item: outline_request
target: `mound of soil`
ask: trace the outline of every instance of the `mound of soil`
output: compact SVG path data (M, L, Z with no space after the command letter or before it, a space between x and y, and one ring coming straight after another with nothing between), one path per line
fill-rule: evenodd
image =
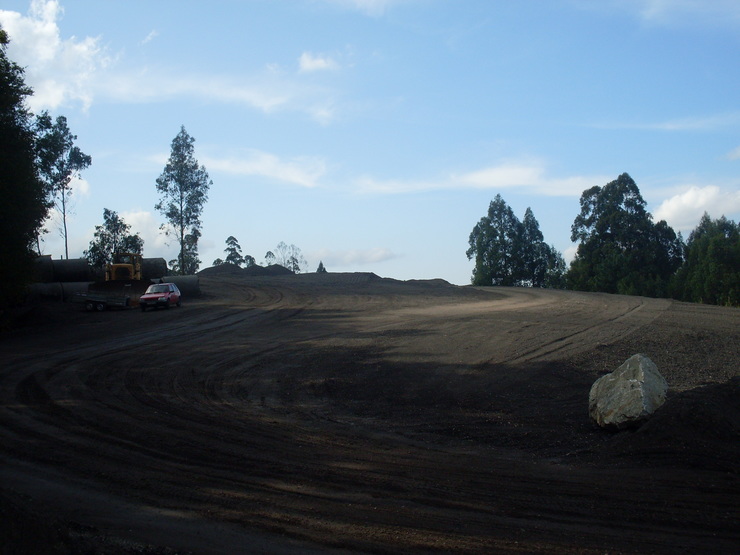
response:
M272 265L266 266L254 265L247 268L242 268L234 264L226 263L219 265L206 268L198 272L198 275L203 277L250 276L277 276L294 275L294 272L280 265Z

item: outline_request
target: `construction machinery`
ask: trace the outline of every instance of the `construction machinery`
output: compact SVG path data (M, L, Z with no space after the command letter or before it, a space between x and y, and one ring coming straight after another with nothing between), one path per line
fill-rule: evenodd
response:
M116 253L111 263L105 265L105 281L97 281L90 284L87 291L76 296L75 301L84 303L86 310L93 311L102 311L112 307L131 307L138 306L139 298L153 281L144 271L145 262L140 254L132 253ZM164 265L165 270L160 275L164 274L166 270L166 265Z
M112 281L118 282L125 281L138 281L142 280L142 274L143 258L140 254L132 253L119 253L114 254L112 263L106 264L105 275L105 282Z

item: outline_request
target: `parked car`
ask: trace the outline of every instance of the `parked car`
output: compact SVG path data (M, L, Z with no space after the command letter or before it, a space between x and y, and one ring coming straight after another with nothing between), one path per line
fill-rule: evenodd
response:
M146 291L139 299L139 304L142 311L145 311L148 306L153 308L162 307L168 308L173 305L181 306L181 294L177 286L173 283L162 283L150 285Z

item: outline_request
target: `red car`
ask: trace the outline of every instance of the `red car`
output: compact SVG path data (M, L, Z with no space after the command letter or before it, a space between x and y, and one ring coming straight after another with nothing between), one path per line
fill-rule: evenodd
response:
M139 299L139 304L142 311L145 311L148 306L153 308L162 307L168 308L173 305L181 306L181 294L177 286L173 283L151 284L146 291Z

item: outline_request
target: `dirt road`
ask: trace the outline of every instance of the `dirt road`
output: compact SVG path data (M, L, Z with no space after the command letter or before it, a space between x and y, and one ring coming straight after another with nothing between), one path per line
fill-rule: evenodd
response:
M0 336L0 495L3 553L563 553L733 553L740 545L740 377L740 310L634 297L524 289L455 287L439 281L398 282L367 274L313 274L278 277L211 276L201 278L202 296L170 310L84 313L75 305L41 306L26 316L26 326ZM593 427L587 416L587 394L593 381L639 351L649 355L672 386L668 402L640 431L609 434Z

